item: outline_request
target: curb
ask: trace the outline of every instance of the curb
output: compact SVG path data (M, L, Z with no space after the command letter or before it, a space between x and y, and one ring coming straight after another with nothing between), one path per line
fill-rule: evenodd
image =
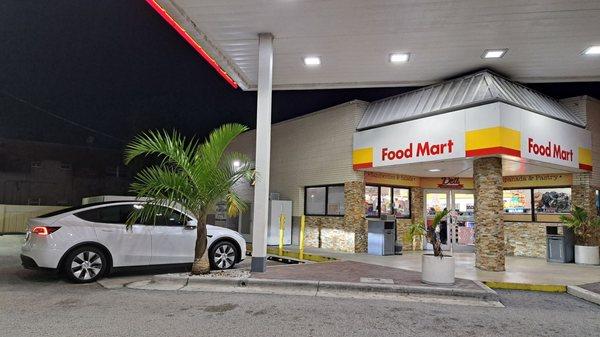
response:
M600 294L598 294L580 287L576 286L567 286L567 293L574 296L593 303L600 305Z
M536 284L503 282L489 281L482 282L490 288L497 289L516 290L533 291L546 292L559 293L563 293L567 292L567 285Z
M299 259L299 252L297 251L285 249L282 250L282 255L279 255L279 249L272 246L267 246L267 254L280 257L285 257L294 259L302 262L307 261L320 263L318 262L326 262L337 261L338 259L332 257L310 253L304 252L303 259ZM251 256L252 248L251 244L247 244L246 252Z
M165 289L159 285L171 285L175 284L184 285L174 290L199 289L205 286L211 286L215 288L228 288L232 290L261 289L281 290L287 292L308 292L316 294L320 292L325 293L333 293L354 292L411 295L430 295L440 297L452 297L471 298L489 301L498 301L499 297L497 293L485 285L476 283L480 286L482 290L461 289L421 286L409 286L393 284L373 284L342 282L302 280L260 279L252 278L233 278L223 277L205 278L191 277L184 275L167 275L155 275L149 283Z

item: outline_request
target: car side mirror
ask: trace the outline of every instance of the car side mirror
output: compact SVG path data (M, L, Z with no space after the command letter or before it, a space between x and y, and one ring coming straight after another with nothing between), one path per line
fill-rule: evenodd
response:
M188 221L187 221L184 227L184 229L188 230L192 230L197 228L197 221L195 220L190 220Z

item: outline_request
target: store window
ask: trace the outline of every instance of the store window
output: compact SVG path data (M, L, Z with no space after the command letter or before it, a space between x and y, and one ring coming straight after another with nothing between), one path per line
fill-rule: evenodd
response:
M408 188L399 188L387 186L365 186L365 215L368 217L379 217L383 214L388 215L394 215L398 218L410 218L410 192Z
M510 190L503 190L503 196L504 214L532 214L531 191L530 189L514 189Z
M392 193L392 188L390 187L385 187L381 186L380 189L381 214L384 214L389 215L393 214Z
M600 191L598 190L596 190L595 193L595 204L597 212L597 216L598 214L600 217Z
M562 188L553 188L535 189L533 190L535 210L536 215L539 214L561 214L570 213L572 204L571 195L571 188L564 187Z
M343 216L345 211L344 206L345 198L343 185L333 185L329 186L305 187L305 214L308 215L335 216Z
M410 198L409 189L405 188L394 188L393 191L394 204L394 208L396 212L396 217L406 218L410 218Z
M379 217L379 188L376 186L365 186L365 213L367 217Z
M326 187L311 187L305 189L305 215L325 215L326 195Z
M327 194L327 215L344 215L345 210L344 207L345 196L344 195L344 186L329 186Z

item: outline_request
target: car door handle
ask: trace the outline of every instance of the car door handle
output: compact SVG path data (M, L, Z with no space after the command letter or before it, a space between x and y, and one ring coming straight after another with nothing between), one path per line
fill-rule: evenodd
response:
M184 226L184 229L187 230L193 230L197 228L196 226Z
M114 230L110 229L101 229L102 232L114 232Z

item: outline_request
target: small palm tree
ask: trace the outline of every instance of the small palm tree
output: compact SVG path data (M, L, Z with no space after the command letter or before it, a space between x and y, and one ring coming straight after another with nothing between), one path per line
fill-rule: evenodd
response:
M133 212L128 221L128 226L139 220L146 222L153 219L155 214L164 212L165 207L181 207L194 215L198 222L192 274L205 274L210 272L207 248L207 233L206 222L207 214L212 211L218 202L226 201L229 215L234 216L239 212L245 210L247 206L234 191L234 186L240 181L253 179L253 171L247 157L240 153L226 152L227 147L239 135L248 129L244 126L239 124L225 124L211 132L207 140L201 143L194 139L188 140L177 132L153 131L142 133L126 146L125 155L126 164L139 157L155 157L158 162L143 169L137 174L130 188L138 197L147 200L147 205L138 212Z
M448 215L449 211L445 209L440 212L436 212L434 219L432 221L431 227L427 228L427 237L430 243L433 247L434 256L438 257L443 258L443 254L442 252L440 236L438 226L442 219Z
M421 242L422 242L422 238L426 233L426 229L422 221L417 223L411 223L408 227L407 231L405 235L405 239L406 241L410 241L412 244L412 249L416 251L417 242L416 238L421 238Z
M592 238L594 229L597 227L600 227L600 218L592 219L584 209L575 205L573 209L569 215L561 215L560 220L567 226L572 229L577 236L577 240L583 245L589 244Z

